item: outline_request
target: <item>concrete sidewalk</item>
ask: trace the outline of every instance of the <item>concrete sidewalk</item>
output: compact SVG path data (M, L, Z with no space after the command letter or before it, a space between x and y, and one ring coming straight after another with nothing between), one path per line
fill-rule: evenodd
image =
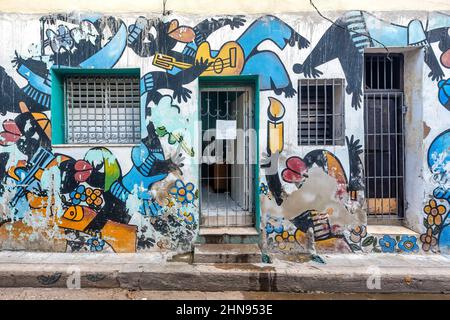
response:
M270 264L192 264L180 261L170 262L170 256L157 253L123 254L61 253L0 252L0 287L32 287L64 288L68 286L76 286L79 279L80 288L118 288L144 290L220 291L334 292L349 293L450 293L450 258L442 255L419 255L373 254L338 254L322 255L327 264L310 261L302 262L292 262L276 259Z

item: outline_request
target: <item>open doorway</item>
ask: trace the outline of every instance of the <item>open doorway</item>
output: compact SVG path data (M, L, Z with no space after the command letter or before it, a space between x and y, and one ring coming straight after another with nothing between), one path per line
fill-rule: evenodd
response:
M252 87L235 86L231 87L228 83L227 87L221 86L207 87L200 90L201 97L202 149L203 160L200 166L200 175L201 189L200 193L201 219L201 227L254 226L254 215L255 211L254 198L254 176L255 164L253 151L255 147L256 135L254 131L254 113L252 99Z
M379 224L387 223L391 224L404 219L404 148L405 144L404 127L404 117L405 113L403 83L403 55L393 53L388 56L387 54L370 53L365 55L365 91L364 95L365 135L365 141L366 197L368 206L368 222Z

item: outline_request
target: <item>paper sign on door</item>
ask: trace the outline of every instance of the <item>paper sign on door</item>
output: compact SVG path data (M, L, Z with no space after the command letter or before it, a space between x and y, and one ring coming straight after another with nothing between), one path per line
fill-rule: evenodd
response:
M216 120L216 139L227 140L231 140L236 139L237 135L236 130L237 125L236 120Z

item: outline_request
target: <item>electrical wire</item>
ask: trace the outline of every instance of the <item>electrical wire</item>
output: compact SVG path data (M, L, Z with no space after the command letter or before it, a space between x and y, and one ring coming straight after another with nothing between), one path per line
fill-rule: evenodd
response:
M375 42L379 44L386 50L387 54L387 58L390 62L391 61L389 49L381 42L375 39L369 35L357 32L357 31L352 30L350 31L358 35L366 37ZM326 20L330 22L334 25L342 29L347 30L347 28L339 24L327 17L323 15L315 5L313 1L314 0L310 0L310 3L311 5L319 15L321 17Z

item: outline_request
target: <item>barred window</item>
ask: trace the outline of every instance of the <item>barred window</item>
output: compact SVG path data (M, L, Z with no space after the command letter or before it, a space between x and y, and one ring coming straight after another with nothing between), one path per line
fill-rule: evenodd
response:
M298 94L299 99L298 104L298 145L344 145L344 87L345 83L344 79L301 79L299 82Z
M85 144L97 143L116 144L138 143L140 139L140 103L139 76L119 75L101 75L95 76L87 75L65 76L64 87L66 110L66 143Z

